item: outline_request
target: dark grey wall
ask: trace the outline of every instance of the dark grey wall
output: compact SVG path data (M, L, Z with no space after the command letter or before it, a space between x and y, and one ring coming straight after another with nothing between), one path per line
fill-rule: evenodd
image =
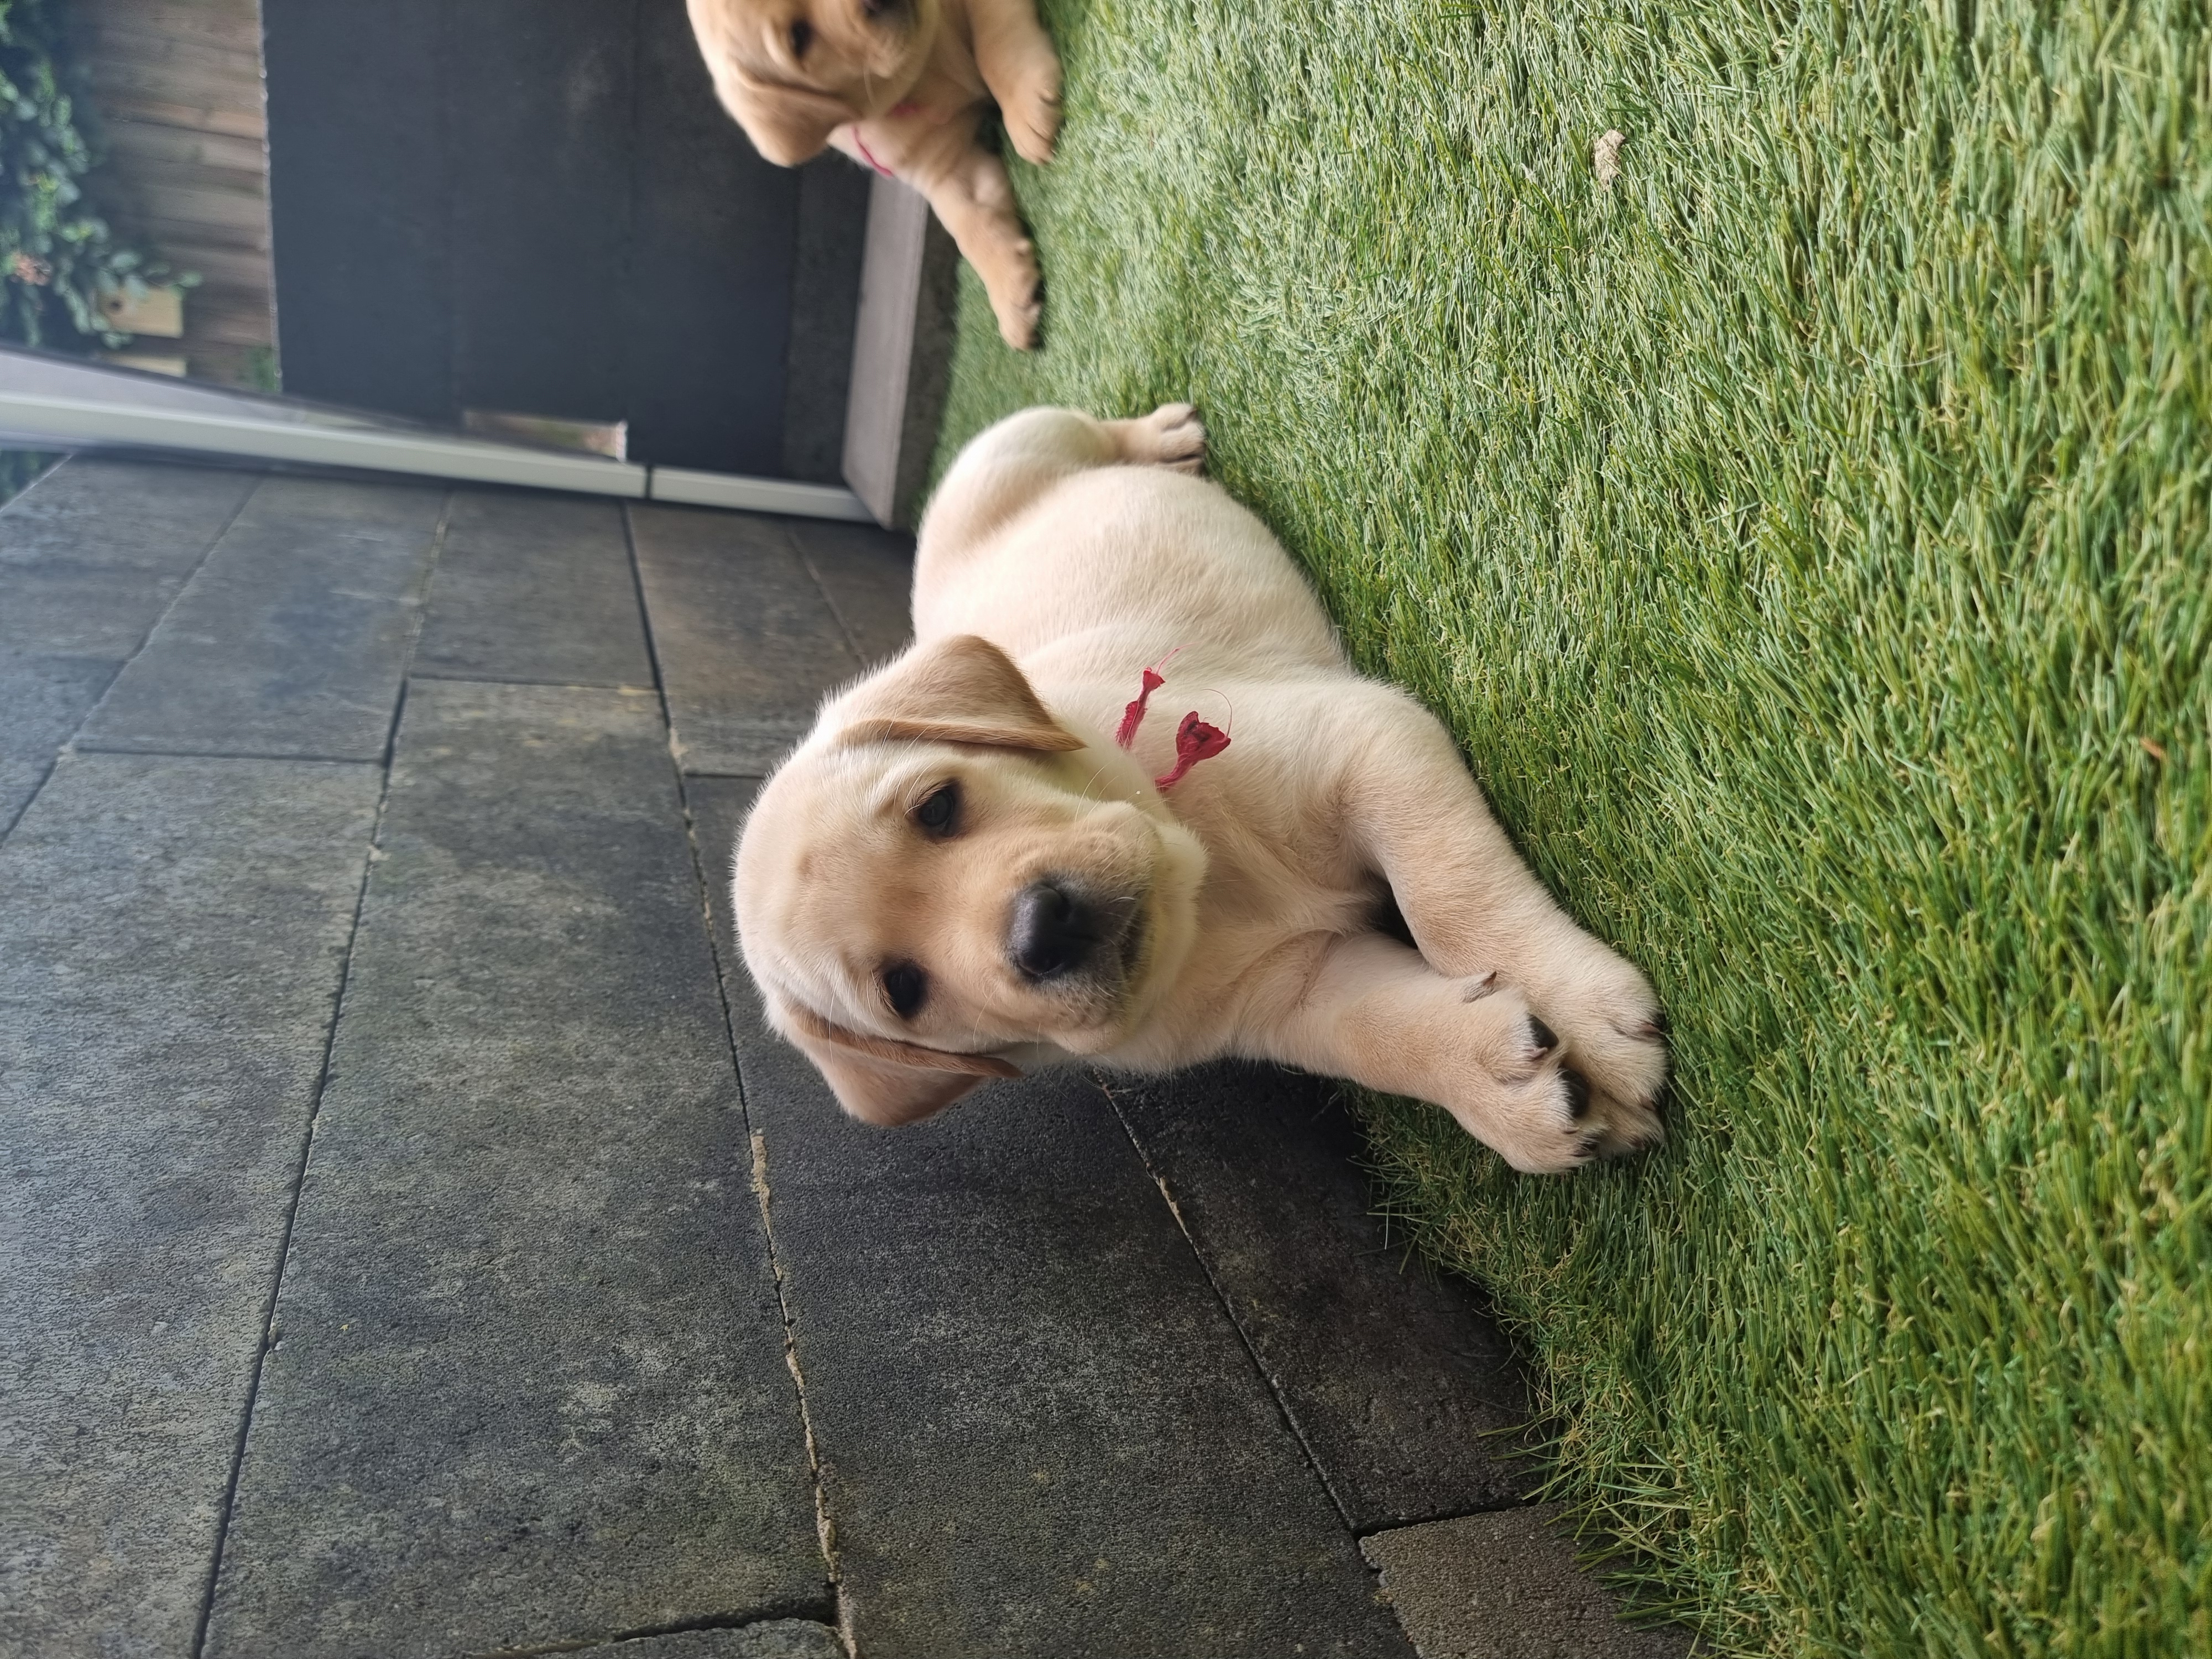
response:
M678 0L382 0L374 6L264 0L280 355L287 392L451 425L470 407L630 423L630 455L647 462L759 474L821 477L819 431L842 426L866 180L817 183L763 162L716 103Z
M802 167L787 379L783 459L787 477L830 483L842 483L845 415L858 308L872 174L833 151Z

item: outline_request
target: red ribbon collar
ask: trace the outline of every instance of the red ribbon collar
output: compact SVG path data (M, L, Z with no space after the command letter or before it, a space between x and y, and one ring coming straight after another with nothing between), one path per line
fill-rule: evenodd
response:
M1163 793L1173 787L1197 763L1218 756L1230 745L1230 735L1201 719L1194 709L1185 715L1177 728L1176 737L1176 764L1170 771L1152 780ZM1139 696L1127 705L1115 738L1118 746L1128 750L1145 717L1152 692L1165 683L1162 671L1182 647L1178 647L1157 665L1143 669Z

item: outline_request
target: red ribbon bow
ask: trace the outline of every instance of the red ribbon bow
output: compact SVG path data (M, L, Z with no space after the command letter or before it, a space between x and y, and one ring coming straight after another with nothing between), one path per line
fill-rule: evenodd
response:
M1116 744L1126 750L1130 748L1137 731L1146 714L1150 694L1164 683L1164 677L1152 666L1143 669L1140 695L1127 705L1115 735Z
M1194 710L1186 714L1178 728L1176 739L1176 763L1171 771L1153 780L1157 787L1164 792L1180 781L1194 764L1220 754L1231 743L1228 734L1206 722Z
M1231 742L1227 733L1201 719L1194 709L1184 716L1176 732L1176 764L1170 771L1154 779L1155 787L1164 792L1179 781L1194 764L1220 754ZM1127 705L1115 738L1118 746L1128 750L1146 714L1151 693L1165 682L1159 671L1176 653L1173 651L1156 667L1149 666L1143 670L1139 696Z

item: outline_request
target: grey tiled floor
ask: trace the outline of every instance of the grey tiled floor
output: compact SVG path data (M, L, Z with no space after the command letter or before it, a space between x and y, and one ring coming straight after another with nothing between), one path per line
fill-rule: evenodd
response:
M1110 1090L1082 1073L997 1086L933 1123L886 1133L845 1120L807 1066L766 1035L731 948L720 878L750 793L826 689L902 642L908 547L853 528L520 494L78 459L0 514L0 1655L508 1656L616 1644L639 1659L1343 1654L1546 1653L1679 1651L1617 1625L1518 1498L1530 1477L1493 1454L1524 1410L1508 1352L1460 1291L1407 1269L1368 1213L1348 1122L1318 1083L1235 1068Z

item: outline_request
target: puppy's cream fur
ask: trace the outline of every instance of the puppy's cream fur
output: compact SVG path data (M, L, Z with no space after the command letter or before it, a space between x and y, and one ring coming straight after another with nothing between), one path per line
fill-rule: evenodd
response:
M766 784L738 842L732 889L744 951L775 1026L816 1060L849 1111L874 1122L900 1123L939 1109L987 1079L1079 1059L1148 1073L1229 1054L1281 1061L1437 1103L1521 1170L1559 1170L1656 1143L1666 1057L1656 1000L1638 969L1570 921L1517 859L1440 723L1400 691L1356 675L1303 577L1259 521L1196 474L1205 438L1189 407L1171 404L1141 420L1101 422L1068 410L1026 410L975 439L944 480L920 532L913 648L825 704L813 733ZM1046 883L1094 900L1096 949L1079 973L1026 973L1019 948L1024 896ZM1163 795L1150 781L1171 766L1174 727L1189 708L1233 730L1231 744ZM1178 648L1130 753L1111 739L1143 668ZM1419 951L1377 928L1393 896Z
M1009 139L1023 159L1042 165L1052 155L1060 118L1060 64L1030 0L688 0L690 19L721 101L769 161L792 167L830 147L920 190L986 286L1003 337L1018 349L1034 345L1041 304L1035 248L1022 230L1005 164L977 142L979 125L995 99Z

